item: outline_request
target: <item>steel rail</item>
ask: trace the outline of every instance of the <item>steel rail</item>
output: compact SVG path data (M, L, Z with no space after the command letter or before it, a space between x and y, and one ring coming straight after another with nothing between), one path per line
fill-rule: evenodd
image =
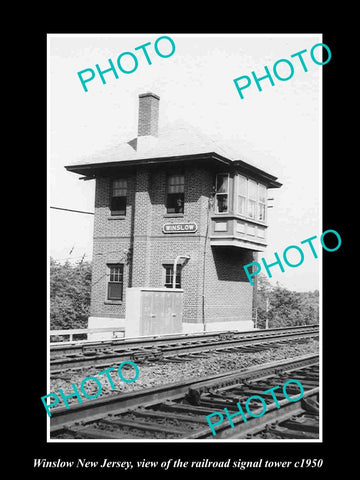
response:
M252 379L264 379L271 374L285 372L318 364L319 359L317 355L310 354L285 360L239 369L227 374L218 374L204 377L200 379L194 379L143 389L128 393L114 394L101 398L85 401L81 404L70 405L69 408L61 407L51 409L50 432L54 432L76 422L92 421L101 418L110 413L118 414L137 407L146 407L170 400L180 399L191 390L201 393L207 392L214 388L221 388Z
M210 332L203 332L188 334L165 335L149 336L134 338L125 338L105 340L93 341L84 340L83 342L69 343L67 342L62 345L57 343L53 345L50 343L50 351L56 353L65 353L70 351L74 352L81 351L88 348L97 349L120 346L151 346L166 345L172 342L197 342L211 339L226 338L230 336L254 336L259 337L266 336L270 336L276 333L305 330L311 331L319 330L319 324L309 325L283 327L268 329L240 331L234 330Z
M292 417L306 412L304 406L304 399L312 398L318 396L320 387L316 387L304 392L301 401L292 403L287 400L280 400L278 409L274 403L267 406L266 414L257 418L252 417L247 413L244 414L248 422L244 422L241 418L233 418L232 421L235 427L231 427L229 424L225 424L216 429L216 436L213 436L208 427L204 428L186 438L192 439L199 438L212 438L216 440L233 438L238 439L245 438L249 435L257 433L263 430L266 425L282 422ZM262 408L253 411L254 415L261 413Z
M319 328L310 328L312 329L288 330L279 332L278 330L273 331L269 334L261 334L249 336L245 336L237 335L219 336L198 340L176 341L162 339L160 344L156 347L153 343L146 347L146 343L135 343L131 342L121 345L117 348L111 349L110 344L105 350L98 352L87 348L83 353L71 354L64 357L50 359L50 372L72 368L79 368L87 366L100 365L108 365L116 360L131 360L140 362L144 360L171 360L171 358L204 353L209 353L213 351L230 350L235 350L236 348L257 347L269 345L279 342L298 339L315 337L319 335Z

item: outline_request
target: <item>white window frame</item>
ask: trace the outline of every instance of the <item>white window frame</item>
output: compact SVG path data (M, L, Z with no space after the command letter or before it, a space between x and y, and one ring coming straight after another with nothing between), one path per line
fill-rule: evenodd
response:
M110 210L111 216L126 216L127 199L128 191L128 182L127 178L121 177L119 178L115 178L111 179L111 183L110 188L111 188L110 197ZM116 210L112 208L112 204L113 198L124 198L125 200L125 207L124 211L120 210ZM120 190L124 191L122 192L123 194L125 190L125 195L114 195L115 190ZM124 186L116 188L115 187L115 182L124 182Z
M226 216L229 212L230 189L230 174L228 173L223 172L223 173L220 172L216 174L215 189L215 212L220 215L222 214L226 214ZM219 193L217 192L218 188L218 175L227 176L227 192L225 193ZM227 195L227 210L222 212L219 212L218 210L217 195Z
M164 287L167 288L172 288L173 283L174 271L174 266L173 264L165 263L164 265L163 263L164 271ZM178 264L176 266L176 277L180 278L179 279L179 282L175 281L175 288L181 288L182 278L182 265ZM171 278L171 283L167 283L166 280L166 272L168 268L172 269Z
M123 302L124 296L124 279L125 267L123 263L107 263L106 266L107 279L106 286L106 302ZM121 300L120 298L114 299L116 298L109 298L109 285L114 283L117 284L121 284ZM122 272L118 274L121 275L121 282L119 281L111 281L111 268L116 268L120 267L121 271Z
M172 173L168 175L167 176L166 194L165 205L166 214L173 215L183 215L185 211L185 173L181 172L177 173ZM177 195L182 195L182 211L180 212L170 212L169 209L173 209L173 207L169 207L169 195ZM170 179L175 177L183 177L183 183L178 185L182 185L182 191L178 192L170 192ZM171 186L177 186L175 185L177 184L173 185Z
M267 187L263 184L248 177L239 173L235 173L235 208L234 210L236 214L243 218L249 219L255 221L266 223L267 219ZM256 199L249 197L249 185L252 181L256 186ZM240 194L240 176L246 180L246 195ZM245 213L239 212L239 204L238 200L240 196L245 199L244 206L245 204ZM250 202L255 202L254 215L252 218L249 213ZM262 186L265 190L265 202L260 201L260 189ZM264 219L260 219L261 205L264 209Z
M266 186L260 183L258 183L258 211L257 220L265 223L267 218L267 190ZM263 187L265 190L265 195L264 202L260 201L260 187ZM262 219L260 219L260 209L262 205L264 209L264 218Z
M236 174L236 179L235 186L236 184L235 194L235 198L236 206L235 210L236 214L240 215L241 216L246 217L247 208L248 194L248 178L245 176L240 174ZM246 187L246 191L245 195L241 194L240 193L240 180L239 182L240 177L244 179L245 179ZM245 204L244 212L240 212L238 206L239 208L239 204L238 201L239 197L245 198L244 199L244 206Z
M256 221L257 219L257 214L258 194L258 182L249 178L248 181L248 202L247 217L251 219ZM250 182L252 182L252 184L255 184L256 193L255 194L255 198L250 198ZM254 202L254 216L250 216L250 207Z

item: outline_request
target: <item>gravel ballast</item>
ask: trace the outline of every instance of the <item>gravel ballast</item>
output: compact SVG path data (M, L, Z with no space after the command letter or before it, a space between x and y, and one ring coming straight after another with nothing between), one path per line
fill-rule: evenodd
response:
M116 389L112 389L110 382L105 374L97 375L106 368L98 367L86 367L80 370L72 371L65 371L50 377L50 392L59 392L59 388L63 390L64 395L68 395L74 392L72 385L74 383L79 391L81 383L88 376L97 378L101 384L101 393L98 398L111 394L119 394L136 390L207 376L224 373L230 373L234 370L292 358L308 354L319 354L319 341L311 339L304 342L287 345L251 353L227 352L214 352L207 358L196 358L179 362L170 362L162 363L158 362L138 364L139 376L133 383L125 383L119 377L117 372L120 362L113 365L114 369L109 373ZM100 389L95 380L89 379L84 384L84 388L89 395L96 395ZM126 365L122 370L123 377L130 379L135 377L134 367ZM76 398L69 398L67 403L77 402Z

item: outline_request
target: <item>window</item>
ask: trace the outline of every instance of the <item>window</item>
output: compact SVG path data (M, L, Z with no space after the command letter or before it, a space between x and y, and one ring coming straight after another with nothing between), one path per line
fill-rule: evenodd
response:
M237 213L241 214L242 215L246 215L246 211L247 189L247 178L240 175L238 175L237 178Z
M173 264L171 265L164 265L165 271L165 285L163 285L167 288L173 288L173 278L174 266ZM175 288L181 288L181 269L182 269L181 265L177 265L176 268L176 279Z
M215 198L216 212L219 213L224 213L228 212L229 180L229 174L217 174L216 179L216 200Z
M110 207L112 216L119 215L126 215L126 207L127 185L127 179L117 179L112 181L111 202Z
M116 300L121 301L123 298L123 278L124 264L107 264L108 272L108 277L107 300Z
M258 219L262 221L265 221L266 217L266 204L267 190L265 186L260 184L259 185L259 204L258 215Z
M265 185L260 184L241 175L237 175L236 186L237 186L236 193L237 198L236 203L236 213L247 217L265 222L266 218L267 189Z
M251 218L255 219L256 217L256 213L257 193L257 183L249 179L248 184L248 216Z
M184 213L184 175L170 175L168 178L167 199L166 203L167 213Z

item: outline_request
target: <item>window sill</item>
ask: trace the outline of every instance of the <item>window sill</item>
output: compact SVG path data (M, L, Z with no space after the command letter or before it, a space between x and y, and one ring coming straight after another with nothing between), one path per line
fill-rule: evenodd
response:
M164 218L173 218L171 217L178 218L182 218L184 217L184 213L171 213L169 214L164 214Z
M230 219L235 219L242 220L247 222L252 223L266 227L268 226L266 221L256 219L239 214L229 213L224 213L213 213L211 218L214 219L223 218L227 217Z
M123 303L123 301L121 300L108 300L104 301L104 304L109 305L122 305Z
M126 216L124 215L119 215L115 216L115 215L113 216L109 216L107 217L109 221L110 220L125 220L126 218Z

